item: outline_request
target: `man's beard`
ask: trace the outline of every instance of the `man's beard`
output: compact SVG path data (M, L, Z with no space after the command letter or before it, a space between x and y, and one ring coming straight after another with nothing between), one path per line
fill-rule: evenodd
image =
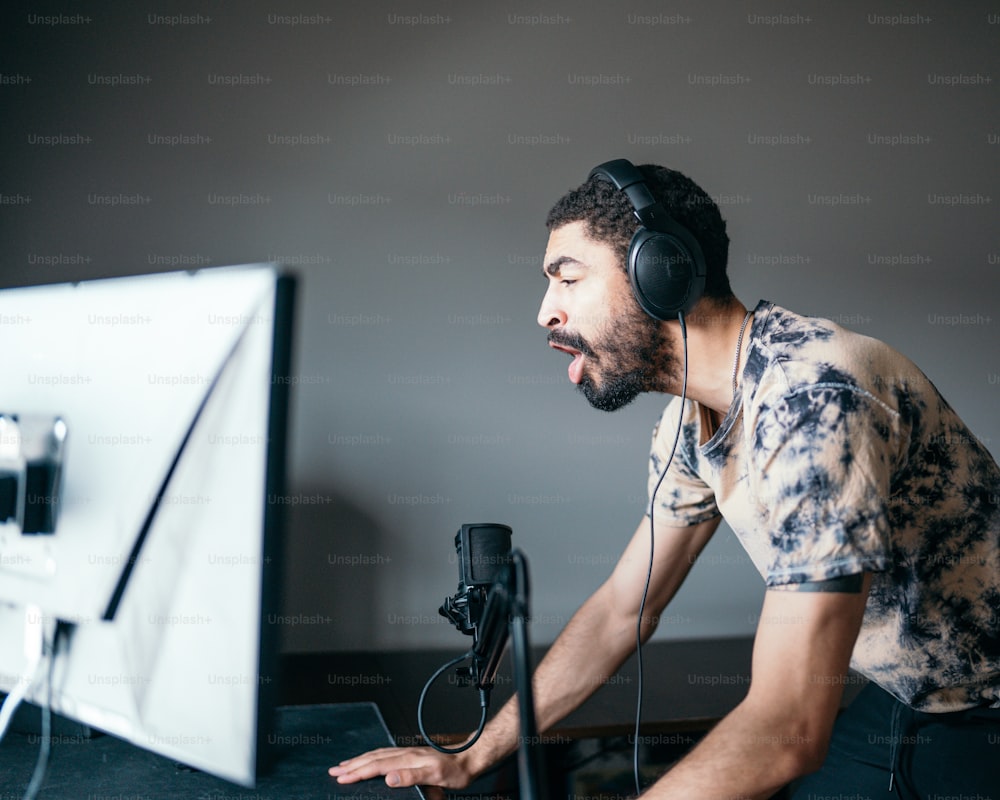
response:
M558 330L551 331L548 338L550 342L579 350L597 368L601 379L599 385L592 375L585 372L579 384L579 389L594 408L605 411L615 411L631 403L640 393L663 389L675 372L676 360L658 322L636 307L630 310L619 323L595 336L594 341L587 341L577 333Z

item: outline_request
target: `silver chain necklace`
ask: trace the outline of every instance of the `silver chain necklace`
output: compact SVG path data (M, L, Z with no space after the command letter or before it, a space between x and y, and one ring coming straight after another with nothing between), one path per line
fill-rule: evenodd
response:
M753 311L748 309L741 325L737 342L732 374L732 386L734 399L737 391L737 378L743 338L747 326Z

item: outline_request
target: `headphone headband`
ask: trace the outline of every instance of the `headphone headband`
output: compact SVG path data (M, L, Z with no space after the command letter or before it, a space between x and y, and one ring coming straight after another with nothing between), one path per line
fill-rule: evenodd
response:
M631 162L625 159L615 159L599 165L591 170L587 180L596 176L605 178L616 186L620 190L625 192L632 204L636 217L645 225L644 212L652 207L660 205L653 197L641 173Z

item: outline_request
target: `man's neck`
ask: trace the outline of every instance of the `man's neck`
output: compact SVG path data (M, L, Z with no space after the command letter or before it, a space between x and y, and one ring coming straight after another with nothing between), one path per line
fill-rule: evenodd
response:
M733 372L737 357L736 349L742 328L743 332L738 362L740 368L744 364L750 339L749 330L751 321L746 307L735 299L731 304L723 307L702 301L686 319L688 342L688 379L687 396L715 414L716 425L725 416L733 401ZM669 323L670 333L675 342L675 353L683 352L679 323ZM680 395L680 385L671 388L672 393Z

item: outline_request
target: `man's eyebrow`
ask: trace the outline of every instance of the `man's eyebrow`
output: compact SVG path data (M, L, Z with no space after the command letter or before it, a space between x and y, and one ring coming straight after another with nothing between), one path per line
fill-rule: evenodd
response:
M545 266L544 271L553 277L558 276L564 264L571 264L582 267L587 266L582 262L569 256L560 256Z

